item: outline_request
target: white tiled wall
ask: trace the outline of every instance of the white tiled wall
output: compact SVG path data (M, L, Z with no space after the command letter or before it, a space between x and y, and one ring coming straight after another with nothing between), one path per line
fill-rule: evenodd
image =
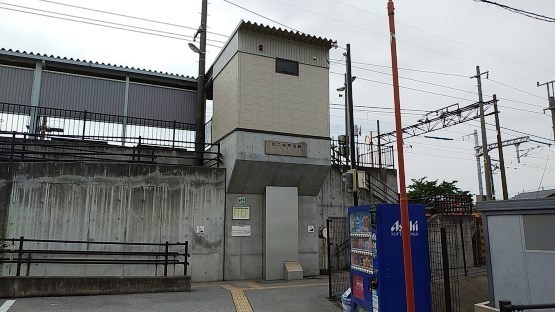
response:
M319 67L299 64L299 76L275 73L275 58L266 57L243 53L239 53L239 75L240 79L239 92L240 106L239 127L244 128L307 135L329 137L329 84L328 69Z
M224 68L214 81L213 108L213 115L212 132L213 141L217 140L239 126L239 84L240 83L238 70L239 66L239 58L237 53Z

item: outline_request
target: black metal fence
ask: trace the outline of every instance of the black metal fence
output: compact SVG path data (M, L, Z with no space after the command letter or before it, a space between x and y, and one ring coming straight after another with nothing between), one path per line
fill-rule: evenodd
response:
M0 131L4 133L26 133L36 135L58 135L86 139L98 139L120 144L137 144L137 138L141 136L143 144L188 148L195 147L190 143L195 141L194 125L175 121L169 121L99 113L93 112L31 106L18 104L0 103Z
M30 275L31 264L61 264L70 266L79 265L147 265L154 266L157 273L159 267L163 268L163 275L168 277L168 267L174 267L182 265L184 276L188 273L187 269L189 264L188 260L190 256L188 241L172 243L168 242L162 243L138 243L62 240L29 239L21 238L0 239L0 264L16 264L15 276Z
M366 143L356 143L356 151L357 167L359 168L363 167L372 168L395 168L393 146L378 146ZM331 158L333 164L341 166L349 166L350 162L349 149L347 146L341 146L337 140L332 140L332 153Z
M555 303L539 304L518 305L514 305L510 302L512 301L504 300L500 300L499 302L500 312L508 312L517 311L532 310L551 309L555 308Z
M202 159L205 166L219 166L222 162L219 144L203 144L204 153L195 153L194 132L194 125L180 122L159 120L72 110L29 106L16 104L0 103L0 161L112 161L192 165L196 159Z
M348 221L346 217L331 217L327 219L327 240L329 280L329 298L340 300L341 296L350 286L350 263L348 229Z
M431 280L431 290L432 312L460 312L459 282L458 279L459 275L457 237L458 233L456 224L427 223L429 246L429 257Z
M471 215L473 203L471 195L449 194L447 195L439 195L433 196L428 199L429 203L426 203L427 209L427 213L430 215L442 214L443 215Z
M46 135L37 140L36 135L13 132L9 135L0 132L0 161L22 161L29 162L52 161L105 162L117 162L136 163L193 165L195 159L202 159L203 166L210 167L219 167L222 163L222 157L219 144L211 144L205 145L205 151L201 154L187 149L144 144L142 137L131 138L137 144L123 147L102 140L119 140L123 138L93 138L87 137L85 140L68 136L54 136ZM158 142L164 142L160 138ZM129 137L125 140L130 141Z

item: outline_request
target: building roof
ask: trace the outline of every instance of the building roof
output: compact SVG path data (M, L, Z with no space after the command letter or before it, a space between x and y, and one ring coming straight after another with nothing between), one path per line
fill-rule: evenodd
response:
M521 193L511 198L511 200L524 199L539 199L544 198L555 197L555 189L549 189L551 190L546 190L527 192Z
M307 34L301 32L267 26L266 25L249 22L246 22L242 19L234 33L238 31L250 31L262 34L264 34L285 39L299 42L314 45L325 47L329 49L334 46L335 42L329 39L314 36Z
M33 66L36 61L44 61L48 70L49 66L57 69L62 69L70 71L79 71L88 74L94 74L112 76L119 76L123 77L128 76L147 81L159 79L176 82L180 84L191 84L191 86L197 83L197 78L164 72L155 71L107 63L103 63L64 57L43 54L9 49L0 48L0 61L12 63L16 66L22 66L26 65Z

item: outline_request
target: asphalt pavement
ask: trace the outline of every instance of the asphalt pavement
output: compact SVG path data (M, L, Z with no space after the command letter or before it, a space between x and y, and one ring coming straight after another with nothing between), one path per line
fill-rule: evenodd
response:
M164 311L171 312L175 311L222 312L278 311L305 312L311 311L328 312L337 312L341 311L339 304L327 299L327 277L317 277L299 281L285 282L245 281L206 283L193 283L191 292L157 293L118 295L51 297L0 299L0 312L24 312L28 311L61 312L69 311L84 312L117 311L128 312Z

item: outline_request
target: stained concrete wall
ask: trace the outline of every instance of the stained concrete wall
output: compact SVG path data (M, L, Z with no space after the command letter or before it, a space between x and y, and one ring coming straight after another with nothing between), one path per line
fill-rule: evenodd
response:
M262 279L263 247L263 220L264 194L246 194L228 193L226 201L225 256L225 272L224 276L226 280L249 279ZM298 235L299 261L303 269L304 276L314 276L319 274L321 269L325 268L326 257L323 239L319 237L318 230L326 225L327 217L347 217L347 207L352 206L352 194L345 192L342 184L341 175L338 169L331 167L327 174L318 196L299 196L298 223ZM232 212L233 206L250 206L250 220L232 220ZM231 233L233 225L251 225L251 237L231 237ZM245 204L238 204L238 197L245 197ZM308 226L315 226L315 232L308 232Z
M48 239L131 242L178 242L189 241L191 252L189 273L194 281L210 281L223 279L223 244L225 185L225 169L217 169L174 166L121 164L47 163L0 163L0 233L1 237L19 237ZM29 275L40 276L65 275L104 276L108 275L127 276L161 275L162 268L155 270L152 266L124 265L84 265L78 266L37 264L28 269ZM5 265L0 273L5 276L14 274L14 267ZM173 274L182 274L182 265L168 270ZM196 234L196 225L204 225L205 234ZM50 247L60 249L60 245Z

